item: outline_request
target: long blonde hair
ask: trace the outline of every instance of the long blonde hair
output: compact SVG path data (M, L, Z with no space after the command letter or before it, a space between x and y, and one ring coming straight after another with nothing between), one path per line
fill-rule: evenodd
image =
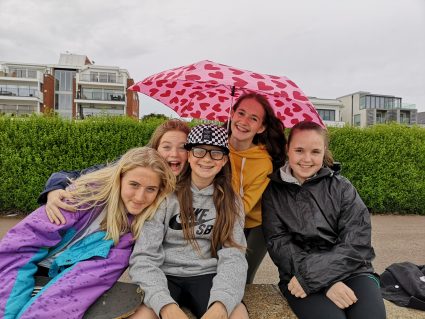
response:
M114 243L117 244L120 236L126 232L131 231L134 238L138 237L141 229L145 220L152 218L159 205L165 197L175 189L176 179L167 162L160 156L156 150L148 147L137 147L129 150L117 161L101 169L82 176L74 180L69 190L73 198L72 203L80 210L86 210L101 206L107 211L106 216L101 223L101 229L106 230L107 235L105 239L113 239ZM135 216L130 226L126 210L121 198L121 179L124 173L138 167L143 167L148 168L157 173L160 179L160 188L157 196L153 203L146 208L141 214Z

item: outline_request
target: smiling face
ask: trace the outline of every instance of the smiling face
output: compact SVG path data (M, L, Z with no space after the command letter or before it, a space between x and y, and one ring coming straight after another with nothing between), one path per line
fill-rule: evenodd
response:
M231 123L231 129L232 133L229 140L231 145L238 150L242 150L250 148L255 135L264 132L265 126L263 125L265 114L263 106L253 98L247 98L242 100L236 110L232 112Z
M121 179L121 198L128 213L132 215L140 215L144 210L146 208L153 203L159 193L161 180L159 175L150 168L142 167L137 167L124 173Z
M219 160L212 159L209 152L206 153L204 157L200 158L194 156L192 149L189 153L189 157L188 159L191 169L191 177L192 181L199 189L203 189L211 184L216 176L227 162L229 160L226 154L223 158ZM220 147L208 145L200 145L196 146L207 150L215 150L219 151L223 150Z
M176 176L180 174L183 169L186 162L188 158L187 150L185 150L184 145L186 142L187 136L184 132L180 131L169 131L164 134L160 140L157 150L160 155L166 160L174 174Z
M288 161L294 177L302 184L305 180L318 172L323 164L325 149L325 144L324 137L319 133L313 130L296 130L293 135L289 145L287 147L287 153Z

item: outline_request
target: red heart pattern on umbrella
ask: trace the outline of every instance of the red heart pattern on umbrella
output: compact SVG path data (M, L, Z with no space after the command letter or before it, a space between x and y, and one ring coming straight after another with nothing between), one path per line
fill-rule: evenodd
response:
M268 99L276 114L282 121L286 127L290 127L299 122L305 120L313 121L323 126L323 122L309 99L294 82L285 77L258 73L240 69L206 60L192 64L164 71L153 75L133 85L128 89L143 93L161 102L175 111L182 117L189 117L213 120L224 121L228 119L231 107L241 95L254 92L262 94Z

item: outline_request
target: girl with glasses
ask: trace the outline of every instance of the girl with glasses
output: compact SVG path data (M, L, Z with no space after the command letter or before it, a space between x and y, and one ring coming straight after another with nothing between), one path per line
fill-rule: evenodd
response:
M190 132L185 147L188 151L188 160L189 164L180 176L176 190L173 194L169 195L159 208L153 219L145 223L130 259L130 278L145 291L144 305L130 318L143 318L184 319L188 318L180 307L187 306L197 318L248 318L247 310L241 301L244 294L247 266L244 250L246 243L243 231L243 207L231 186L231 171L228 159L228 138L226 129L209 124L196 126Z

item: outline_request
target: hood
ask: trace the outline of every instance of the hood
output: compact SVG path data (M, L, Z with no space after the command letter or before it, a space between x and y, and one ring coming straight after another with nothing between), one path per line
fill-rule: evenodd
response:
M234 155L238 156L242 158L251 159L270 159L271 161L271 157L267 151L265 146L263 145L257 145L253 147L246 150L240 151L235 150L230 144L229 146L230 152Z
M195 197L196 196L200 196L204 195L205 196L209 196L213 195L214 191L214 185L213 183L210 185L200 190L199 189L192 181L191 186L191 190Z
M270 180L274 182L283 183L287 183L300 185L300 184L297 179L293 176L290 170L288 162L286 162L284 166L283 166L279 169L275 170L272 174L269 175ZM318 179L320 179L326 176L331 176L337 173L330 168L328 167L322 167L314 176L306 180L305 183Z

